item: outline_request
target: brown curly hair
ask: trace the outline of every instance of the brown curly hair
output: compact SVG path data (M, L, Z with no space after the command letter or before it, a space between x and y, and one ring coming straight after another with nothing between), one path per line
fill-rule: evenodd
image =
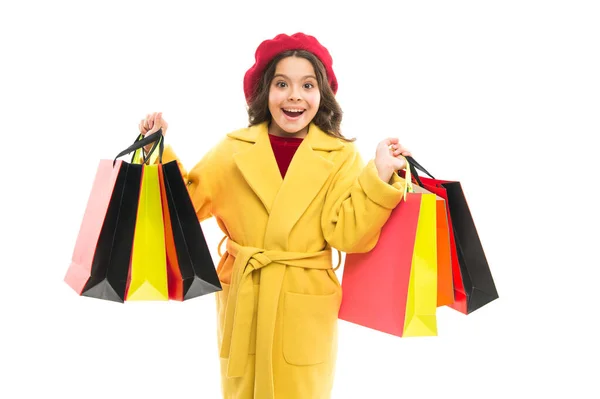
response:
M312 121L322 130L328 134L348 142L354 142L356 138L348 139L341 134L340 127L343 113L327 80L326 70L320 60L313 54L304 50L288 50L279 54L272 59L265 69L258 84L257 88L248 105L249 126L257 125L266 121L271 121L272 117L268 107L270 86L272 82L278 62L287 57L300 57L308 60L312 64L316 74L317 82L321 97L318 111Z

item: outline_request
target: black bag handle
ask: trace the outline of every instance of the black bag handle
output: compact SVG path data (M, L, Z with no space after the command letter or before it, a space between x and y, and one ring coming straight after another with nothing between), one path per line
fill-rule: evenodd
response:
M138 138L132 145L118 154L115 158L113 162L113 166L115 165L118 158L125 155L143 148L147 145L154 143L153 147L149 152L143 159L143 163L147 163L153 153L158 146L159 150L159 162L162 163L162 157L164 149L164 142L162 134L162 129L159 129L157 132L141 139Z
M422 187L422 183L417 172L417 169L421 171L430 177L430 178L435 179L432 174L431 174L423 167L411 156L407 156L405 157L408 162L411 172L417 182L418 185Z
M162 136L162 129L159 129L155 134L159 135L160 139L158 142L156 142L148 153L148 154L144 155L145 151L143 150L142 149L143 162L144 164L148 164L148 162L151 158L152 155L158 146L159 153L158 157L158 161L162 164L162 159L164 151L164 136Z

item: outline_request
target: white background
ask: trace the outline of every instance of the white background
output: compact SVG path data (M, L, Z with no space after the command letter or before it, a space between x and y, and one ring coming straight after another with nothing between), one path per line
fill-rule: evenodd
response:
M438 177L461 180L501 298L467 317L446 307L438 310L438 338L399 338L340 321L340 350L333 398L437 398L598 397L598 346L597 313L599 223L596 143L600 132L600 15L596 1L437 1L395 2L395 9L373 0L356 5L313 2L251 1L240 4L164 1L54 1L3 1L0 10L0 126L4 149L1 168L0 389L1 398L115 398L220 397L213 295L181 303L114 303L77 296L62 280L68 266L99 158L111 159L135 138L138 123L148 112L162 111L170 126L167 138L189 168L225 133L248 124L241 81L259 43L280 33L304 32L315 36L331 51L339 84L338 99L344 111L343 133L356 138L366 160L372 156L378 140L397 135L423 165ZM216 261L216 247L221 235L212 219L202 224Z

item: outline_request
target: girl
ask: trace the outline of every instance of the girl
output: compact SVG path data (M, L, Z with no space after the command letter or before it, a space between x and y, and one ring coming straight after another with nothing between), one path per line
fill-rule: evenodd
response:
M255 53L256 62L245 74L244 89L248 105L249 127L229 133L188 173L182 168L199 220L214 216L227 239L226 250L216 268L224 290L217 292L218 334L223 392L224 398L293 399L330 398L337 348L337 321L342 292L331 261L331 247L347 252L367 252L375 246L382 227L402 196L405 182L394 172L405 167L405 156L411 154L393 137L378 143L374 159L364 165L355 145L340 133L341 110L334 96L338 86L329 52L314 37L299 33L290 36L282 34L261 43ZM153 113L140 122L141 134L151 134L161 129L165 134L168 126L160 113ZM178 158L168 145L162 158L165 163Z

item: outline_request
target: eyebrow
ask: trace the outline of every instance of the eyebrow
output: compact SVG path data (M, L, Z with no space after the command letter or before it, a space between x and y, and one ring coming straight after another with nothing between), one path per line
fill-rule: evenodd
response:
M285 78L289 80L292 80L289 77L283 74L276 74L275 73L274 78L278 77L282 77ZM304 76L300 79L312 78L316 80L316 76L312 75L307 75L305 76Z

